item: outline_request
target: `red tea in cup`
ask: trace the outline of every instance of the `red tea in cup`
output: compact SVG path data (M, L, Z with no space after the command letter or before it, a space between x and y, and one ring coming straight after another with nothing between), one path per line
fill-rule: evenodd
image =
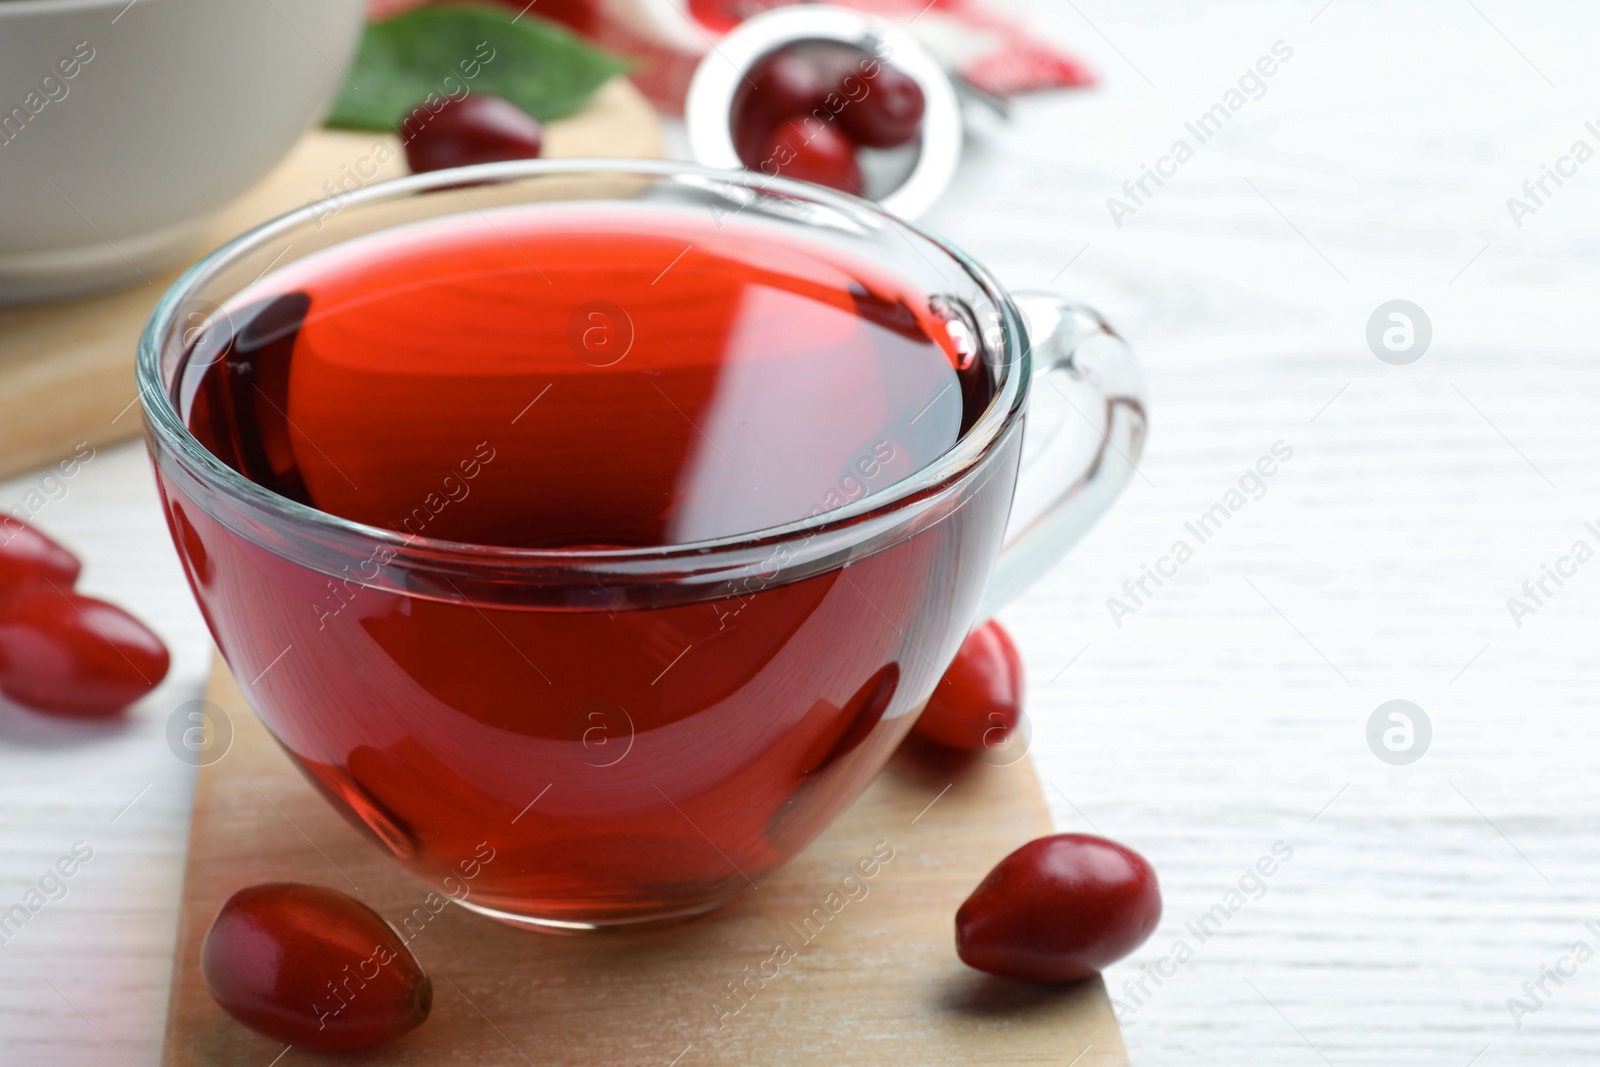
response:
M986 382L961 370L943 321L889 280L820 246L698 220L639 218L617 211L461 219L365 238L271 276L260 299L231 312L235 333L219 354L205 353L179 378L186 422L203 446L258 484L322 511L403 534L489 546L580 550L678 544L742 534L831 510L920 469L951 446ZM911 648L927 598L975 600L987 568L960 565L973 522L993 522L1008 496L995 490L943 526L851 567L771 589L675 608L597 612L529 610L397 596L259 558L236 594L278 609L234 608L240 641L348 663L313 689L293 685L293 659L263 678L275 731L302 766L404 857L447 867L489 836L498 856L474 887L474 899L501 910L593 916L627 883L650 887L627 908L676 909L729 895L785 858L846 788L806 788L822 778L860 778L874 770L911 720L882 721L907 671L931 675L946 650Z
M335 806L424 877L437 880L491 845L464 904L504 919L585 926L697 913L729 899L794 854L871 781L910 726L979 612L1013 504L1025 383L1015 311L970 265L866 205L777 182L781 194L751 201L760 179L695 171L690 183L665 164L605 197L539 196L506 204L508 186L457 185L436 175L346 212L349 234L314 235L306 218L222 252L180 291L188 301L217 299L203 329L182 334L182 301L168 296L141 356L158 474L179 552L222 652L275 737ZM237 284L217 271L293 240L322 246ZM380 213L425 197L427 210L393 222ZM537 185L561 166L518 163ZM732 211L683 200L740 195Z

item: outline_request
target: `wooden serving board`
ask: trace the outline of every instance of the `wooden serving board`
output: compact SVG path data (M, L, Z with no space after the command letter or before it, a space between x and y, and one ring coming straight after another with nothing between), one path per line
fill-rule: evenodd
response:
M158 298L194 259L250 227L338 191L342 174L373 174L375 145L385 141L393 151L369 182L402 176L408 172L396 138L375 133L319 130L309 133L269 175L216 215L186 261L133 287L86 298L0 309L0 479L68 457L81 441L97 447L138 436L143 425L136 403L133 367L137 339ZM626 79L618 78L604 86L580 113L547 125L545 156L659 158L665 153L658 121L650 104Z
M201 942L218 906L239 887L271 879L323 884L355 894L398 926L431 892L339 817L298 774L219 663L206 695L230 721L234 737L225 757L199 771L162 1064L171 1067L347 1063L475 1067L524 1063L570 1067L796 1065L876 1067L993 1064L1119 1067L1128 1061L1101 980L1037 987L993 978L965 968L953 953L953 912L978 879L1008 851L1050 829L1047 811L1030 763L954 768L899 756L862 798L800 856L721 911L695 920L652 928L563 936L516 929L448 905L412 934L410 944L435 983L432 1015L424 1025L393 1043L365 1053L332 1055L288 1048L245 1029L222 1012L205 990L198 965ZM874 852L891 858L847 900L841 880ZM777 976L748 983L741 1007L728 988L760 970ZM781 966L770 962L781 943L795 954ZM800 927L819 908L828 919Z

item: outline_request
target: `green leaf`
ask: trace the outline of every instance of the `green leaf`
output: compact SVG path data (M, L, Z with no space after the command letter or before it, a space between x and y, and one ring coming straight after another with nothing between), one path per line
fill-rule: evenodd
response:
M542 121L560 118L578 110L602 84L629 67L625 61L596 50L560 26L498 6L451 4L424 6L390 19L369 24L343 91L326 122L327 126L393 132L411 111L431 96L440 99L469 92L503 96Z

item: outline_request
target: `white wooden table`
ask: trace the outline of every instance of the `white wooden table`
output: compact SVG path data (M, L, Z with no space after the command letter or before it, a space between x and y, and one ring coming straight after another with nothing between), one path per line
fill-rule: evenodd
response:
M1518 628L1506 603L1600 525L1600 368L1594 361L1600 255L1600 160L1582 166L1516 227L1505 202L1583 139L1600 150L1596 10L1579 4L1457 0L1401 5L1345 0L1219 6L1034 0L1042 22L1105 72L1101 92L1025 103L1012 127L983 136L932 224L1019 286L1059 286L1101 308L1139 347L1152 385L1153 436L1139 477L1113 515L1006 616L1029 665L1035 752L1061 829L1095 829L1143 850L1161 873L1167 916L1149 944L1108 974L1136 1064L1590 1064L1600 1049L1600 961L1588 960L1518 1020L1507 1004L1582 941L1600 951L1586 921L1600 918L1599 661L1600 561L1579 566ZM210 645L166 538L143 453L130 447L98 455L37 518L87 557L86 589L139 608L175 651L172 678L119 727L70 727L0 706L0 911L14 903L77 840L95 856L0 952L0 1063L30 1065L154 1064L158 1056L192 773L166 745L168 716L199 691ZM1105 202L1162 157L1279 40L1294 51L1249 99L1117 228ZM1432 347L1410 366L1381 363L1365 341L1368 316L1395 297L1419 304L1432 323ZM1366 741L1369 716L1391 698L1415 701L1433 725L1428 751L1409 766L1380 762ZM1202 545L1186 530L1281 440L1294 455ZM1196 553L1117 626L1106 604L1182 538ZM1227 894L1276 843L1293 856L1235 899ZM0 485L0 508L23 501L37 476Z

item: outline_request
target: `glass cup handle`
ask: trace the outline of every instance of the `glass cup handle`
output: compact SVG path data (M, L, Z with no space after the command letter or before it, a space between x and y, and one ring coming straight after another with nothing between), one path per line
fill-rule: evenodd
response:
M1024 292L1012 295L1025 320L1033 362L1033 377L1018 481L1002 553L986 592L979 619L989 619L1066 553L1110 507L1136 471L1148 429L1143 375L1128 345L1092 310L1046 292ZM1088 452L1088 462L1072 462L1079 452ZM1043 408L1056 417L1047 422Z

